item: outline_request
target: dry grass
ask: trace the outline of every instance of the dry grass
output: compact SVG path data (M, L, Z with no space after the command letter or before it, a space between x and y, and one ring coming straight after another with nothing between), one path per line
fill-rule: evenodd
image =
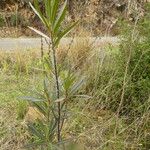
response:
M33 64L33 65L37 63L40 57L40 55L39 51L31 50L33 51L21 51L17 50L15 51L5 52L1 51L0 54L0 67L5 73L5 71L7 72L11 71L12 73L12 71L16 73L22 72L29 73L29 70L31 70L31 64Z
M16 106L13 104L8 104L11 106L6 106L2 108L1 106L0 111L0 115L1 113L0 120L0 149L3 150L19 150L24 149L21 147L23 147L27 140L29 136L27 132L26 131L25 127L21 124L22 123L15 118L17 117L16 110Z
M114 65L115 61L112 60L113 52L107 44L107 42L95 48L88 40L82 41L79 39L75 39L75 43L68 48L64 46L59 47L57 55L59 62L66 64L72 64L71 68L81 72L88 77L87 87L84 89L89 95L93 95L93 98L89 101L78 100L71 105L70 110L70 115L64 126L63 133L64 138L74 138L74 140L84 146L88 150L125 150L123 149L136 150L149 149L149 122L150 114L148 110L143 113L143 117L137 118L134 122L130 122L130 116L120 116L117 118L118 124L116 135L114 131L116 123L116 113L111 110L105 109L103 101L109 102L109 97L113 97L114 91L111 87L115 80L115 74L109 74L108 70L115 70ZM40 67L39 63L40 53L39 51L25 51L23 52L15 51L12 53L8 53L0 52L1 65L1 86L3 87L0 92L0 97L1 101L0 110L1 116L0 120L1 124L0 133L1 137L0 144L0 150L21 150L23 145L29 140L29 136L25 129L25 121L32 120L39 118L39 115L34 108L30 108L24 120L17 120L19 103L16 99L20 94L20 89L21 87L21 92L26 93L26 89L31 85L41 86L39 82L41 79L40 73L34 69ZM16 69L19 76L15 77ZM114 50L116 50L115 46Z

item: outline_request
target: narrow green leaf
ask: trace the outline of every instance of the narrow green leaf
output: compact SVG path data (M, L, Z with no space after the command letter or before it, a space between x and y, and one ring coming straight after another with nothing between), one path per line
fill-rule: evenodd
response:
M47 58L46 56L44 60L45 60L45 65L46 69L50 70L50 72L54 71L52 69L52 64L50 60L49 61L49 57Z
M74 84L70 91L71 94L74 94L80 89L84 82L84 81L83 77L82 79L78 81L78 82Z
M40 102L45 100L37 98L27 96L25 97L21 97L21 99L33 102Z
M50 23L51 21L51 0L47 0L43 1L45 2L45 12L47 17Z
M48 83L49 85L48 80L46 77L44 80L44 92L47 99L50 100L50 95L49 86Z
M61 22L64 20L66 13L67 0L66 0L63 5L59 13L55 23L54 26L54 33L57 33L59 29Z
M49 138L55 138L52 136L54 136L57 125L57 119L54 119L52 118L49 125Z
M68 27L62 32L59 34L55 42L55 46L57 46L62 38L68 34L78 23L78 21L74 23Z
M33 105L31 106L36 107L36 110L37 108L39 112L40 112L45 116L47 114L46 110L46 106L45 106L38 102L38 103L35 102L31 104Z
M38 0L36 0L34 2L35 7L31 4L31 2L29 2L29 4L32 9L39 18L45 24L45 19L44 19L44 16L42 14L39 8ZM35 7L37 7L35 8Z
M52 11L52 16L51 21L52 19L52 24L54 25L56 18L58 10L58 8L60 0L53 0Z
M31 89L28 91L31 92L35 94L36 96L37 97L41 99L45 99L43 92L39 91L35 88Z
M30 6L37 16L38 16L42 23L49 29L50 29L50 25L42 13L39 7L39 3L38 0L34 0L34 6L29 2ZM34 7L34 6L36 6Z
M39 139L44 140L45 138L43 134L38 130L37 130L36 126L35 128L33 124L28 124L28 128L30 132L38 137Z
M73 84L75 80L75 76L72 74L70 74L69 71L66 77L62 77L63 85L63 86L66 92L67 91L68 91Z

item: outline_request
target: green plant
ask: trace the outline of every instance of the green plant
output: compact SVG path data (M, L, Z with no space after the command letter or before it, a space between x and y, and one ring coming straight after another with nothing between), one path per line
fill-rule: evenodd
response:
M86 88L87 92L92 92L93 95L95 95L95 107L102 107L106 109L112 110L113 112L117 112L117 116L123 115L130 116L130 119L133 120L139 116L143 115L149 104L150 90L150 43L150 20L149 22L150 17L147 13L143 18L139 19L135 24L130 24L123 21L121 25L122 30L121 39L120 45L112 51L110 46L110 48L105 50L101 57L99 53L94 55L94 59L90 64L86 70L89 75L88 83Z
M121 105L120 112L124 114L132 113L138 115L143 113L149 104L148 100L150 95L150 69L149 65L150 61L150 51L149 46L150 48L149 41L150 43L149 36L150 38L149 32L150 26L149 17L147 14L144 18L137 22L138 23L133 26L127 27L125 27L125 34L124 34L122 42L120 46L120 50L118 56L117 54L118 59L117 60L119 71L120 72L118 75L119 79L121 82L119 83L118 81L118 86L123 81L123 76L124 76L123 72L125 72L125 67L126 69L126 78L124 84L124 92L123 89L121 91L123 95L123 100Z
M100 72L98 73L96 81L98 90L98 97L100 97L101 103L105 108L110 109L117 113L119 115L124 115L128 116L129 114L133 118L143 114L147 108L149 104L150 88L150 66L149 68L150 60L150 33L150 24L149 19L150 17L149 14L138 20L136 24L130 24L122 21L121 28L122 26L121 42L118 48L116 53L107 54L103 66L105 68L99 68ZM111 64L107 64L107 60Z
M80 77L80 80L77 80L77 75L69 70L63 70L58 66L60 66L57 62L56 54L57 48L61 39L67 34L71 31L71 30L78 22L72 24L65 28L62 27L62 23L65 19L66 13L67 0L64 3L59 10L60 0L51 0L43 1L43 4L45 7L43 14L40 9L38 0L34 0L34 7L30 2L30 5L33 10L39 18L39 19L43 24L46 28L48 34L45 34L32 27L28 27L32 30L43 37L47 40L49 44L49 48L48 52L42 52L43 72L44 79L42 92L32 91L36 95L33 97L24 97L24 99L28 100L32 106L36 108L41 114L41 119L38 119L35 124L29 124L29 128L33 135L35 135L35 143L32 145L35 146L40 145L45 147L47 149L53 149L56 145L59 147L62 140L61 132L63 127L64 121L66 119L67 109L68 102L75 97L79 97L79 95L76 95L83 83L84 79ZM55 146L53 145L55 142ZM57 134L57 139L56 137Z

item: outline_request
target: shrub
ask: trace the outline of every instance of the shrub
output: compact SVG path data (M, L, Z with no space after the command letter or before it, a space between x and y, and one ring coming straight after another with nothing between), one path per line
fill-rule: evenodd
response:
M116 59L118 60L117 62L120 74L119 75L120 85L120 89L123 82L124 79L125 81L123 86L124 90L123 98L122 109L123 113L127 113L131 112L138 113L142 113L145 109L147 106L149 102L148 100L150 95L150 43L150 37L150 25L149 16L144 16L146 17L141 20L135 25L125 28L127 29L123 37L119 50L119 54L118 54ZM125 73L125 69L126 71L126 76Z
M138 20L137 24L129 24L123 21L121 25L122 29L121 41L118 48L114 47L109 47L103 51L97 53L93 56L92 61L89 66L87 64L88 83L86 88L87 92L91 92L95 97L95 105L94 107L98 108L102 108L109 109L122 115L131 115L132 117L136 117L143 114L147 108L149 104L150 90L150 20L149 22L150 17L148 13L143 19Z
M39 91L35 90L32 92L33 96L24 97L25 100L29 101L29 104L34 107L39 111L41 115L41 119L37 119L35 123L31 123L29 122L28 126L29 130L33 136L34 142L30 146L36 147L40 146L46 149L50 150L61 146L62 138L62 130L67 114L67 108L69 101L75 97L79 97L78 92L79 88L83 85L83 77L78 80L78 75L66 68L66 70L58 67L62 64L59 65L57 60L56 53L60 41L64 36L70 32L73 27L78 23L76 22L64 28L62 26L62 22L64 21L66 14L67 0L64 3L60 10L59 6L60 2L59 0L52 0L42 1L44 6L44 14L40 9L38 0L34 0L34 7L30 2L30 6L43 24L47 31L47 35L41 32L34 28L30 27L29 28L44 38L48 41L48 48L49 46L48 52L41 49L41 54L43 77L43 88ZM63 147L60 148L63 149Z

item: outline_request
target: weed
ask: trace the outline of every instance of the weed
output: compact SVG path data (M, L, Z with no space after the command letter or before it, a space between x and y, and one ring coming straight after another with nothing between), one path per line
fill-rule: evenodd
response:
M31 7L40 20L46 28L48 36L47 35L31 27L28 27L40 35L48 40L48 47L49 45L48 53L46 53L41 49L43 68L43 74L44 78L43 85L43 91L39 92L32 91L37 96L33 97L28 96L24 98L30 102L32 106L36 108L40 113L44 117L36 120L35 124L31 123L28 124L29 129L35 137L35 142L29 145L34 147L39 145L48 149L54 149L54 147L59 147L62 140L61 132L63 128L64 121L66 117L67 113L67 107L69 100L73 99L76 94L83 83L82 77L79 81L76 80L77 78L75 74L70 72L70 70L58 70L58 66L56 54L56 51L60 41L64 36L70 32L73 27L78 23L76 22L63 29L61 25L64 20L66 15L66 11L67 1L64 2L63 6L59 10L59 1L57 0L50 1L50 0L42 2L45 7L45 13L42 13L39 7L39 2L34 0L34 6L30 3ZM56 137L58 142L56 144Z

